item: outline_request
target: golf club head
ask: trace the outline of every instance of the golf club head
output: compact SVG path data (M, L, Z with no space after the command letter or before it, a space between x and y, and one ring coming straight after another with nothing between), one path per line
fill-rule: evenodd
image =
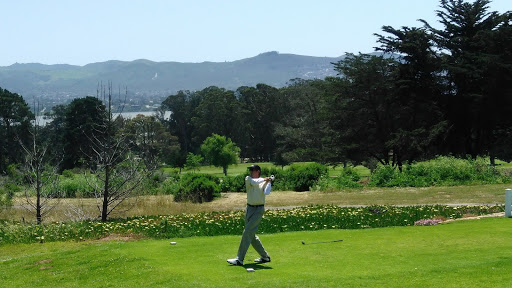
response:
M302 241L302 244L305 245L305 241Z

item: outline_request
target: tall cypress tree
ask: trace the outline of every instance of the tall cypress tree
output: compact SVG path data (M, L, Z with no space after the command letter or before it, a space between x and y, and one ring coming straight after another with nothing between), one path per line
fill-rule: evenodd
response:
M432 33L437 49L443 60L443 70L448 87L442 100L446 108L446 114L451 128L447 142L449 151L462 156L468 154L474 156L492 153L496 129L503 121L503 114L510 106L510 84L509 78L510 72L510 51L510 14L501 15L496 12L488 12L490 0L477 0L472 3L468 3L461 0L442 0L437 15L444 28L436 29L423 20L425 27ZM500 40L499 35L505 35L505 40ZM506 45L498 45L499 41Z

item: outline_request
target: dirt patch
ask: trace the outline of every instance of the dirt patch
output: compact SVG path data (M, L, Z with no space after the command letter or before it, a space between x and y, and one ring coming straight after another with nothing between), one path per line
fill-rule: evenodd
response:
M50 263L54 260L49 259L45 259L40 261L39 261L34 264L36 265L38 265Z
M47 264L52 262L54 260L50 259L45 259L38 261L31 265L24 266L27 267L33 267ZM49 265L47 266L43 266L39 267L40 270L44 270L53 268L53 266Z
M99 239L97 240L102 242L107 241L124 241L122 242L135 241L140 240L145 238L144 236L136 234L116 234L114 233Z
M464 214L462 218L454 219L447 219L443 221L443 223L447 223L455 221L470 220L475 220L483 218L496 217L504 217L504 212L500 212L496 213L477 216L470 214Z

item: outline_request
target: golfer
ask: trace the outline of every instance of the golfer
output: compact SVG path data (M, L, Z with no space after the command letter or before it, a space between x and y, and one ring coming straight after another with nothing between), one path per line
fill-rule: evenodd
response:
M242 267L246 253L250 245L259 253L260 258L253 260L257 263L265 263L271 261L270 257L256 234L259 225L264 214L265 194L270 194L270 189L266 189L269 184L270 186L271 179L270 177L262 178L260 177L261 169L258 165L253 165L249 167L250 175L245 178L245 181L247 193L247 204L245 216L245 227L239 247L237 257L233 259L228 259L227 262L233 265L238 265Z

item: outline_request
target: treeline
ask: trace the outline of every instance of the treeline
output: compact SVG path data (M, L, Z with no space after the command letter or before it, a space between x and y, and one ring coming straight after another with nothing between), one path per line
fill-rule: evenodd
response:
M438 29L423 21L423 27L383 27L383 34L377 34L379 54L347 54L345 59L333 64L340 76L318 80L292 80L287 87L279 89L262 84L251 87L241 87L234 91L211 87L196 92L182 91L167 98L162 104L162 109L172 111L171 119L167 123L172 135L178 136L182 153L196 152L202 140L212 133L229 136L241 149L241 157L257 161L271 161L281 164L297 161L315 161L323 163L377 163L401 167L405 163L431 158L437 155L473 156L489 155L492 163L496 157L506 160L512 160L510 151L512 110L512 40L511 13L488 12L489 1L480 0L472 3L460 1L441 1L440 9L437 13L442 28Z
M130 143L146 143L146 155L157 155L161 162L176 167L183 167L190 152L199 155L203 141L214 133L232 140L240 149L240 159L252 161L269 161L282 165L298 161L310 161L333 164L350 163L376 167L377 163L401 168L406 163L433 158L438 155L471 156L488 155L492 163L496 157L507 161L512 160L509 142L512 138L512 13L488 12L488 0L478 0L471 3L458 0L441 0L438 14L440 29L422 20L423 27L383 27L381 34L376 34L379 54L347 54L343 60L332 64L340 76L314 80L292 79L287 87L277 88L263 84L231 90L211 86L200 91L181 91L168 97L162 103L160 114L156 117L139 117L129 121L119 118L112 127ZM67 106L60 105L53 108L53 121L44 128L42 140L49 141L50 158L59 160L59 171L87 165L83 155L94 154L94 147L90 144L101 119L98 109L104 102L96 96L76 99ZM22 162L24 155L19 142L29 143L32 114L22 97L1 89L0 120L0 171L5 174L9 164ZM164 111L172 111L170 118L164 119ZM134 155L143 151L133 150Z

